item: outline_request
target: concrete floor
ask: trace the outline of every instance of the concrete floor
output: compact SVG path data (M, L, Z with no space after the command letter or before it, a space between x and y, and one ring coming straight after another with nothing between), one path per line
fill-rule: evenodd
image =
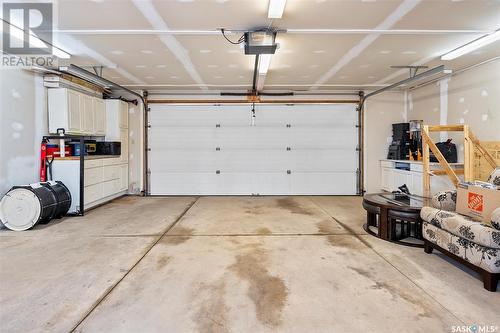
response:
M451 332L454 325L499 325L500 292L490 293L484 290L476 274L447 260L441 254L425 255L422 249L404 247L379 240L365 233L362 228L365 218L360 197L254 197L150 198L126 197L89 212L85 217L65 219L21 233L0 230L0 332L235 332Z

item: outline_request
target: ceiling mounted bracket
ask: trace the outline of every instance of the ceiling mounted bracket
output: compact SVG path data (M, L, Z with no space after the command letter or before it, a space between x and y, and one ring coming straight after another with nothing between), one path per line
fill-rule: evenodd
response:
M415 65L404 65L402 66L390 66L390 68L397 69L408 69L410 78L411 78L415 77L420 69L427 69L428 67L429 66Z

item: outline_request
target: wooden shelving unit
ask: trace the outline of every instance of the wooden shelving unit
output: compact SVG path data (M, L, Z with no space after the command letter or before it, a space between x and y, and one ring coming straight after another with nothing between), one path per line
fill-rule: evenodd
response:
M497 168L497 163L493 157L474 134L470 129L468 125L423 125L422 132L423 167L423 188L425 197L430 197L430 177L433 175L441 175L446 174L456 187L460 181L458 175L463 173L465 181L474 181L474 156L475 148L484 158L492 168ZM464 138L464 169L452 169L430 136L430 132L440 132L445 131L463 132ZM432 151L439 162L443 170L438 170L430 171L429 162L430 164L430 151Z

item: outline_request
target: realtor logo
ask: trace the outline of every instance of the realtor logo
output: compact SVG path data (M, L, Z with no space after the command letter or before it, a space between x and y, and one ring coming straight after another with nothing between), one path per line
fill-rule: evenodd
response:
M52 3L3 3L2 9L3 11L3 48L4 54L19 55L52 55L52 26L53 18Z
M468 192L468 208L477 212L483 212L483 195L477 194L472 192Z

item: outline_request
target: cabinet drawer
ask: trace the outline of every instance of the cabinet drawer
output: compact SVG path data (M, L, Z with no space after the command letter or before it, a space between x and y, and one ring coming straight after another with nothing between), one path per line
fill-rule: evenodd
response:
M85 169L100 167L102 167L103 163L103 160L101 159L95 159L93 160L85 160L84 165Z
M103 197L106 197L115 194L120 191L121 183L120 179L114 179L116 180L107 181L102 183L102 193Z
M121 157L117 157L115 158L106 158L102 161L104 166L115 165L119 164L121 163L120 158Z
M84 187L84 202L85 204L93 202L98 200L102 198L103 194L103 184L101 183L100 183Z
M119 179L121 174L121 170L119 165L113 165L109 166L104 166L103 169L103 181L107 181L117 179Z
M95 168L91 168L85 169L84 174L84 186L92 185L95 184L99 183L103 181L103 168L101 167L97 167Z
M422 164L418 164L412 163L410 166L410 170L413 171L422 172L423 170L423 166Z

